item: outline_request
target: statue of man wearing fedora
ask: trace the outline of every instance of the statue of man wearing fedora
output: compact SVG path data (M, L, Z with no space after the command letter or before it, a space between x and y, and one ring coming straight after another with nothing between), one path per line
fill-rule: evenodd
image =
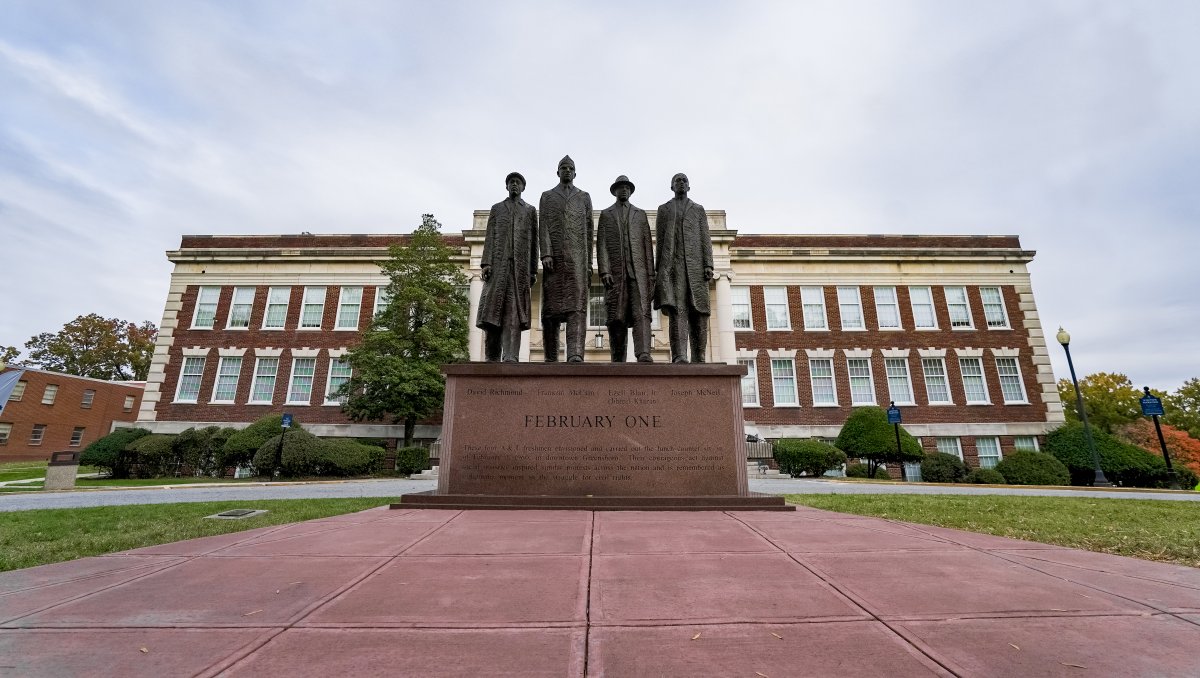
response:
M713 279L713 257L708 223L705 208L686 197L691 187L686 175L678 172L672 179L671 186L675 197L658 208L656 220L656 248L657 275L653 307L663 309L668 315L672 362L688 363L688 348L690 343L691 362L705 363L710 310L709 281Z
M485 331L485 359L489 362L517 362L519 358L522 332L529 330L531 325L531 285L535 279L539 260L537 211L520 197L526 186L525 178L519 172L510 172L505 179L508 198L492 206L489 214L481 262L483 286L475 325Z
M576 175L575 162L566 155L558 164L559 184L542 193L538 210L541 216L539 237L543 275L542 286L543 298L541 311L545 361L555 363L558 359L560 325L566 322L567 362L583 362L586 333L593 241L592 205L590 195L574 186L573 180Z
M630 203L629 198L636 188L626 175L620 175L609 189L616 198L616 202L601 212L597 229L596 255L599 273L605 289L605 305L612 363L626 361L628 328L632 327L635 356L638 362L653 362L651 354L651 299L655 281L652 238L646 212Z

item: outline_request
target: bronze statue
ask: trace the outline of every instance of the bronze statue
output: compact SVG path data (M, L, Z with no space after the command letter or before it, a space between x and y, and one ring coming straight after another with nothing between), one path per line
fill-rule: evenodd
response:
M646 212L630 203L629 198L636 188L626 175L620 175L609 189L617 199L614 204L601 212L597 229L596 257L600 276L605 288L605 305L612 363L626 361L628 328L632 326L635 352L637 362L653 362L651 354L651 298L656 274L653 262L653 246Z
M593 240L592 204L588 193L575 187L573 181L576 175L575 162L566 155L558 165L559 185L542 193L539 206L541 217L539 239L542 257L543 275L542 289L543 295L541 315L543 326L544 355L547 362L558 361L558 335L560 324L566 322L567 362L582 362L585 345Z
M510 172L505 180L509 198L492 206L488 219L481 263L483 286L475 325L485 331L485 359L490 362L517 362L519 358L522 332L531 329L531 286L536 277L538 262L538 224L536 210L520 198L527 182L519 172Z
M688 363L687 347L691 345L691 362L705 363L710 310L709 295L709 282L713 277L713 258L708 223L705 208L687 198L690 187L687 176L680 172L672 178L671 185L675 197L658 208L656 224L656 244L657 280L655 288L654 309L664 309L668 316L672 362Z

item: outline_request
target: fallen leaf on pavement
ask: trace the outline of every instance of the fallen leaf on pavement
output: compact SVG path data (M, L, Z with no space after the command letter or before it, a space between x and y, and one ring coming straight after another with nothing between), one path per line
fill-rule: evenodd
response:
M691 638L691 640L695 640L699 638L700 638L701 634L702 633L698 632Z
M1061 665L1071 667L1082 669L1087 669L1088 667L1072 663L1064 662L1060 662Z
M755 673L756 675L761 677L762 678L767 678L769 677L760 672L756 671Z
M147 653L149 652L148 648L144 647L142 647L138 650L142 653Z
M250 616L259 613L263 611L262 609L256 609L258 610L251 611L244 614L241 616Z
M778 634L772 632L771 635L772 635L778 639L782 640L784 638Z
M1017 644L1009 643L1010 646L1017 650L1020 650L1019 646L1015 645Z

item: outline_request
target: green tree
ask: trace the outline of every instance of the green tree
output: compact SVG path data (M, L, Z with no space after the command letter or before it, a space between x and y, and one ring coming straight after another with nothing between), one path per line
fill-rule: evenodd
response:
M0 364L4 364L13 362L20 356L21 350L15 347L0 345Z
M1111 433L1122 425L1138 419L1141 415L1139 400L1143 393L1133 385L1125 374L1100 372L1086 376L1078 381L1090 425L1105 432ZM1058 388L1068 423L1080 422L1074 389L1069 379L1059 379Z
M104 318L97 314L87 314L66 323L58 333L45 332L32 337L24 345L29 351L28 363L52 371L107 380L143 380L147 377L157 332L153 323L147 321L139 325L114 318Z
M894 425L888 423L886 411L878 407L861 407L855 409L845 422L834 445L852 459L867 459L869 477L874 477L876 469L883 463L896 463L921 460L925 457L921 446L902 426L900 430L900 449L897 450Z
M1200 439L1200 378L1193 377L1165 398L1165 414L1163 421L1175 427L1186 431L1192 438Z
M388 419L404 423L404 447L411 446L417 421L438 411L443 405L445 382L440 366L447 363L462 362L468 359L469 302L465 290L467 279L453 258L457 252L445 243L440 232L441 226L431 214L422 215L422 223L403 245L393 245L389 250L389 259L379 265L390 281L387 287L390 303L372 322L359 344L346 353L353 375L338 393L348 398L342 410L355 421Z

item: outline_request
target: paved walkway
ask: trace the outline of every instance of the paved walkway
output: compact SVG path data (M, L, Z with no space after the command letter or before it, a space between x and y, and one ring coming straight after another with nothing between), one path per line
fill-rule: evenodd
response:
M1196 648L1200 646L1200 570L949 530L802 508L795 513L375 510L355 514L190 541L0 574L0 676L442 676L887 676L1197 676Z

